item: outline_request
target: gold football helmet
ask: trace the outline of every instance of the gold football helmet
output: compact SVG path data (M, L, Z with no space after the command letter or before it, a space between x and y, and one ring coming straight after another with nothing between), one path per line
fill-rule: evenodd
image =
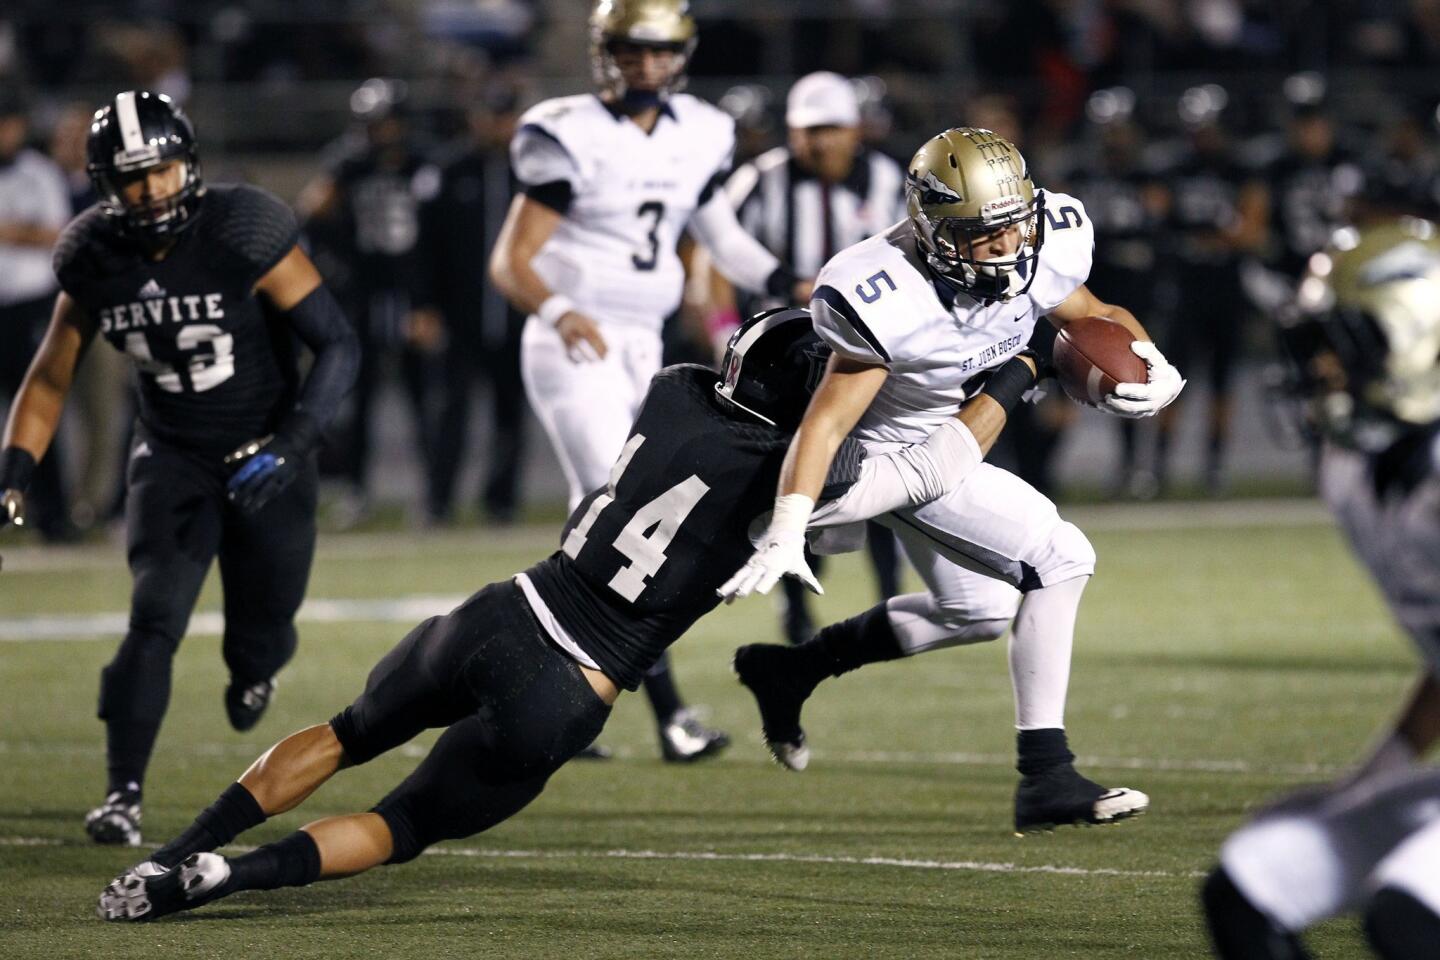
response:
M661 102L671 94L684 88L685 68L697 42L696 24L690 13L688 0L596 0L590 20L590 49L594 80L601 92L610 95L616 102L641 107ZM618 43L673 51L676 55L676 65L669 78L655 90L630 90L613 54Z
M1404 430L1440 421L1440 227L1429 221L1405 216L1362 228L1347 227L1335 232L1329 248L1313 256L1297 289L1296 308L1281 324L1281 342L1292 364L1292 383L1306 401L1309 422L1339 442L1373 451L1389 445Z
M924 144L908 163L907 208L918 245L932 271L944 282L980 300L1007 300L1024 293L1033 281L1036 263L1044 238L1043 196L1037 193L1022 155L1013 143L983 128L959 127L945 131ZM1013 257L989 260L976 255L975 242L1012 227L1017 238Z

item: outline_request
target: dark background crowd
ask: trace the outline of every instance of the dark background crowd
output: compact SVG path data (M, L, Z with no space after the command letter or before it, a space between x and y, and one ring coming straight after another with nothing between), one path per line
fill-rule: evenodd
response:
M925 137L953 124L988 126L1022 146L1039 184L1080 196L1097 228L1092 287L1102 299L1129 305L1152 328L1192 386L1156 425L1118 428L1117 459L1098 491L1112 496L1225 495L1249 482L1230 467L1240 383L1271 353L1267 317L1283 307L1298 276L1335 225L1387 212L1439 217L1440 0L1320 3L1219 0L801 0L765 6L731 0L696 0L701 39L689 87L736 116L743 160L784 141L783 99L794 78L821 68L857 78L866 142L904 161ZM393 466L374 450L376 425L402 419L421 481L407 504L418 521L439 525L472 516L508 523L547 486L527 479L527 415L517 367L520 321L485 282L484 263L511 193L505 146L521 110L544 97L590 89L584 3L558 0L132 0L128 2L11 0L0 15L0 259L53 243L54 230L24 232L6 220L6 173L22 150L64 180L74 212L93 201L84 174L83 141L89 112L122 88L155 89L183 103L196 124L209 179L251 179L294 204L315 258L360 333L366 359L347 417L328 439L323 467L332 479L331 521L341 527L366 518L380 497L374 474ZM113 513L127 407L124 358L96 349L87 360L60 467L68 509L47 513L41 529L62 538ZM1024 409L999 455L1045 490L1064 496L1066 477L1053 458L1078 410L1053 398ZM34 342L0 273L0 350L8 355L0 403L7 403ZM675 358L710 359L702 321L678 316L669 339ZM1200 425L1198 470L1175 470L1182 412Z

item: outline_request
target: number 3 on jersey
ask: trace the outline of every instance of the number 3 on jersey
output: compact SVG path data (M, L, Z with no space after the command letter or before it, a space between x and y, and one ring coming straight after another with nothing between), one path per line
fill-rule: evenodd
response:
M687 517L710 487L697 476L692 475L637 510L616 537L612 547L631 562L613 576L607 585L627 601L634 602L645 588L647 578L656 574L666 561L665 550ZM593 500L579 524L570 531L562 546L563 553L575 560L586 545L589 532L602 512L613 504L618 483L634 455L646 439L643 435L635 434L629 440L612 469L607 489Z
M182 351L194 351L185 371L178 370L171 364L153 357L145 333L136 331L125 335L125 352L135 359L142 372L152 375L157 385L166 392L183 393L187 383L193 392L203 392L213 388L231 378L235 374L234 337L213 324L189 324L179 328L176 334L176 347ZM209 353L202 352L202 347L209 347Z

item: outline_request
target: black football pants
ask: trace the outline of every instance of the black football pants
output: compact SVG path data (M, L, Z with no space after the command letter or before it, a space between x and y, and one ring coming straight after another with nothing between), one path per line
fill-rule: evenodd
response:
M317 480L313 460L291 486L251 518L229 505L225 495L227 472L218 456L201 456L159 443L137 424L127 471L126 527L128 560L133 580L129 629L113 660L102 672L99 715L106 722L110 790L141 782L170 696L172 661L212 561L219 557L225 620L222 654L233 679L243 684L270 678L293 656L298 638L292 621L305 593L314 551Z
M552 773L597 737L612 709L593 691L576 662L550 642L513 580L487 586L449 614L424 620L373 668L361 697L330 721L349 761L359 765L431 728L448 727L418 768L374 807L392 831L392 863L406 862L437 841L472 836L509 818L539 795Z

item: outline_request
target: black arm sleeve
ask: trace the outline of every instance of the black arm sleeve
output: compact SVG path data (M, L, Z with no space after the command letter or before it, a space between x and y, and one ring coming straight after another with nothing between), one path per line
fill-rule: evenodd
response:
M354 384L360 366L360 348L358 340L338 301L322 283L313 291L288 311L288 318L299 337L315 353L315 360L304 383L295 407L283 420L277 432L303 448L311 447L318 439L320 430L334 417L341 402Z

